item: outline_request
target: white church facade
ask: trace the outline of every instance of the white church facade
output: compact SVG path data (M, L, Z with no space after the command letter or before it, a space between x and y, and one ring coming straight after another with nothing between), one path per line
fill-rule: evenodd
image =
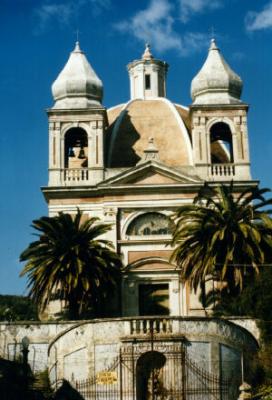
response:
M192 103L189 108L173 103L166 98L166 78L168 66L165 62L154 58L148 44L141 58L128 64L130 84L130 101L105 110L102 104L103 85L77 44L67 63L53 84L52 89L55 104L48 110L49 124L49 184L42 189L48 204L50 217L60 212L75 213L78 207L88 216L99 217L101 221L112 224L112 229L106 238L113 242L116 249L122 256L125 268L122 285L119 315L127 316L161 314L179 316L204 315L197 294L191 293L188 287L180 282L177 267L169 263L171 234L171 224L170 217L179 205L193 201L196 194L205 181L216 184L223 181L233 181L237 191L256 183L251 180L247 128L247 105L240 100L242 85L240 77L231 70L218 49L216 43L212 40L207 59L191 85ZM155 304L156 297L161 299L161 304Z

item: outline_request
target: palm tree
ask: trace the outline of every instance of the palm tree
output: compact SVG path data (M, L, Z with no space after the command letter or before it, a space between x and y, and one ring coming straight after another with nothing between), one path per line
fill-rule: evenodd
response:
M173 234L172 244L175 248L171 257L171 261L176 263L180 269L182 281L187 282L196 291L197 287L204 287L206 280L210 277L215 278L228 286L229 290L234 289L242 290L244 277L259 272L259 268L265 263L268 252L272 250L272 221L269 215L272 210L263 210L263 207L272 204L272 199L266 200L263 196L269 189L248 188L238 195L234 193L233 184L211 187L206 184L195 198L193 204L181 206L174 215L175 226Z
M116 287L119 279L121 267L120 257L114 252L112 242L98 238L111 229L110 225L99 223L97 217L82 221L82 213L78 210L75 216L63 213L53 217L43 217L33 221L32 226L37 232L38 240L31 243L21 254L20 261L27 261L20 275L27 275L30 298L39 305L39 310L43 312L52 298L58 298L64 301L70 318L74 319L78 318L91 308L96 316L104 299L111 290Z

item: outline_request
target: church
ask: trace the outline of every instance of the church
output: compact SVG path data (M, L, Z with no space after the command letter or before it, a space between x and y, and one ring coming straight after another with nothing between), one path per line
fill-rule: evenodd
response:
M49 183L41 189L48 204L49 216L54 216L61 212L75 214L79 208L83 213L83 218L96 217L113 227L106 235L122 258L124 267L119 298L111 301L108 318L83 321L55 321L52 317L62 309L59 301L51 302L46 321L10 324L0 323L0 356L11 359L20 351L20 343L26 335L29 339L29 364L34 373L47 367L51 384L55 389L64 378L87 400L142 400L185 399L192 400L211 399L234 400L238 398L238 388L247 378L248 356L258 349L259 333L255 321L245 318L212 318L199 301L199 294L190 290L189 286L181 282L177 268L169 260L172 251L171 246L172 216L178 206L191 202L205 182L215 185L232 181L237 194L245 188L258 185L251 178L247 126L248 105L241 100L243 81L228 65L213 39L205 62L191 83L192 104L188 107L173 103L166 97L168 64L154 57L148 44L141 57L129 63L130 98L127 102L107 109L102 104L103 84L77 42L66 64L52 85L54 104L47 112L49 120ZM249 388L244 384L240 389L245 391Z
M168 66L166 62L155 58L148 44L141 58L130 62L127 67L130 81L130 98L127 103L107 109L102 105L103 85L77 43L66 64L51 87L55 105L48 110L49 124L49 184L42 189L49 208L49 215L54 216L60 212L75 213L78 207L84 212L84 216L97 217L103 222L111 224L112 229L106 238L113 242L116 250L122 255L125 272L123 276L119 315L126 316L154 315L159 314L181 316L204 315L197 294L191 293L188 287L181 284L176 266L169 263L171 234L171 216L178 206L192 201L205 181L216 183L224 181L233 181L238 191L256 183L251 181L247 129L247 117L248 105L241 100L242 79L228 66L214 40L212 40L207 58L203 66L191 84L192 103L189 108L172 102L166 98L166 81Z

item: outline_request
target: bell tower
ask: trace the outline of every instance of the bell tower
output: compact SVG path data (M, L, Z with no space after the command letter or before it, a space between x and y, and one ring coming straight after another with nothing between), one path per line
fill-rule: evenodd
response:
M106 118L106 112L101 103L103 94L103 87L102 83L89 63L83 51L81 51L78 41L75 48L72 52L66 64L52 85L52 92L55 103L52 108L48 110L49 124L49 186L69 186L94 185L103 179L104 173L103 137Z
M248 105L242 102L240 99L243 84L241 78L232 70L224 59L213 38L207 58L202 68L192 81L191 88L192 104L190 108L192 131L193 151L194 161L198 175L204 180L213 181L226 181L233 180L240 181L251 180L250 169L247 126L247 117Z

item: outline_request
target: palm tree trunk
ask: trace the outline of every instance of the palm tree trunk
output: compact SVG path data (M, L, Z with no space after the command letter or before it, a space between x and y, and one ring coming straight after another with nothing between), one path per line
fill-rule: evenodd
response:
M69 319L74 320L80 319L79 318L80 314L79 311L79 305L76 296L75 297L72 293L69 300L68 309Z

